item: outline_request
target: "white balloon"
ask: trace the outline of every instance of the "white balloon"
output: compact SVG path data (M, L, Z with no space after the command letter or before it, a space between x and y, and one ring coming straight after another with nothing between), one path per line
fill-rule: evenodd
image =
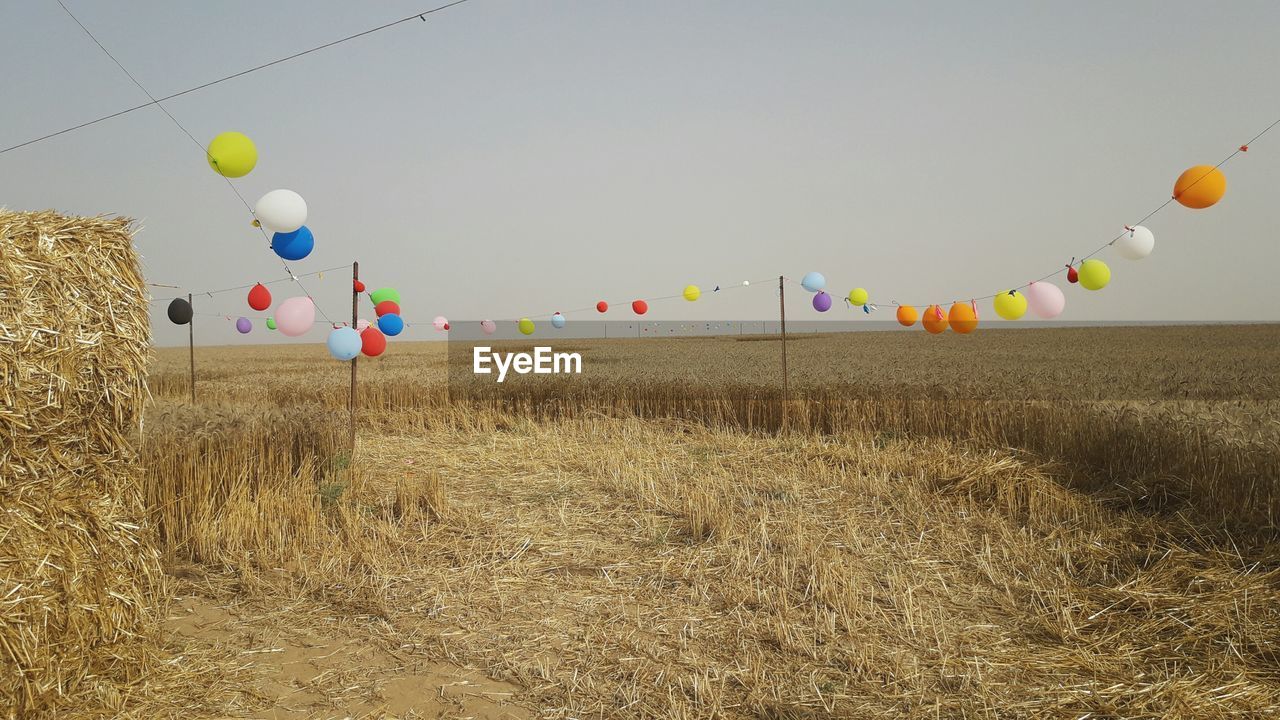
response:
M1039 317L1045 319L1050 319L1061 314L1065 306L1065 297L1060 288L1049 282L1038 281L1030 283L1022 292L1026 297L1031 310Z
M276 189L262 196L255 205L254 214L264 228L277 233L288 233L296 231L307 221L307 206L305 200L295 192L285 189Z
M1123 257L1130 260L1137 260L1142 259L1150 255L1154 247L1154 235L1150 230L1142 226L1135 226L1116 241L1115 249Z
M741 284L745 287L750 285L750 281L748 280L744 280Z

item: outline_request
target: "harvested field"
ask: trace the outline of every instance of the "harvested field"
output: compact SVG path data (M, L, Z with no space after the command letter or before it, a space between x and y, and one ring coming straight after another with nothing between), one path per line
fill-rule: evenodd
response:
M586 373L580 378L523 378L498 390L448 383L449 363L443 343L401 344L383 360L362 362L357 448L346 449L346 366L327 361L323 347L197 349L199 406L186 406L185 351L160 350L144 447L148 495L180 599L171 642L217 662L236 657L236 683L210 683L202 705L236 717L1155 717L1188 718L1259 716L1280 711L1280 568L1276 563L1276 327L1246 326L992 332L959 339L881 332L811 337L792 345L823 359L822 374L794 361L795 387L788 403L768 381L778 343L721 339L565 342L582 349ZM1033 395L1000 363L1021 345L1027 356L1052 358ZM310 648L322 648L371 671L346 675ZM424 698L401 682L406 677L437 688ZM682 354L699 370L680 379ZM1181 396L1160 393L1179 379Z

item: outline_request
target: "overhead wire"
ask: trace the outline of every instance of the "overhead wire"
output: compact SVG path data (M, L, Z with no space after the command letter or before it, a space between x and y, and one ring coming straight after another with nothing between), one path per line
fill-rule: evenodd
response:
M413 14L400 19L319 45L240 71L159 98L149 97L150 102L127 108L0 149L0 155L72 132L164 102L203 90L216 85L277 65L368 35L397 26L415 19L420 19L425 22L427 16L465 3L470 0L455 0L455 1Z

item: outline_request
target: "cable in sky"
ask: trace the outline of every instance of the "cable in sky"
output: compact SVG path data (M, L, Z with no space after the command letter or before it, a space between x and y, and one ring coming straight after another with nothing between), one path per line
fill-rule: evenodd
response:
M206 149L169 110L146 89L136 78L95 36L72 12L62 0L55 0L63 10L101 50L151 101L147 106L154 105L160 109L178 129L182 131L205 156L207 160L212 161ZM332 324L332 320L318 304L299 278L293 272L284 259L280 259L285 270L326 320ZM230 180L223 175L225 182L249 213L253 215L253 210L243 196ZM269 248L272 243L259 224L258 229Z
M131 107L1 149L0 155L84 128L213 86L234 79L331 47L417 19L426 22L426 16L466 3L470 0L455 0L455 1L413 14L400 19L288 55L229 75L158 98L151 97L149 92L150 102ZM95 42L108 56L112 56L95 38ZM82 29L92 37L91 33L81 24ZM70 11L63 5L63 9L70 15ZM125 73L133 79L126 69ZM117 60L117 65L124 69Z

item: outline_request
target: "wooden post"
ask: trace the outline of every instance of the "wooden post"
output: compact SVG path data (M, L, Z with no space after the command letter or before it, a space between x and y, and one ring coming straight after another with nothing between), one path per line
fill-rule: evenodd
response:
M351 370L349 404L349 441L353 454L355 448L357 404L357 380L358 354L351 362ZM358 262L353 262L352 328L356 330L358 323L358 311L359 293L356 289L356 284L359 279Z
M188 322L189 330L189 350L190 372L190 398L193 405L196 401L195 380L194 347L194 317L193 298L190 293L188 296L188 302L192 309L192 319Z
M785 317L785 300L784 277L779 275L780 326L782 343L782 362L784 398L783 413L783 418L785 423L787 411L787 405L789 401L789 387L787 361L787 339Z

